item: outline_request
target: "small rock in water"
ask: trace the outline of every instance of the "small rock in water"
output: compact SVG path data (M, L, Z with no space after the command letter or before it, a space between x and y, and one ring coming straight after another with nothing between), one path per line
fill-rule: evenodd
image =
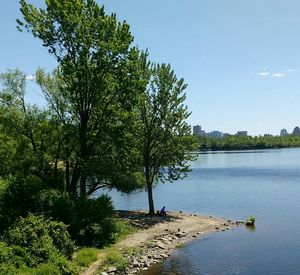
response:
M194 235L191 237L195 238L198 236L196 235Z

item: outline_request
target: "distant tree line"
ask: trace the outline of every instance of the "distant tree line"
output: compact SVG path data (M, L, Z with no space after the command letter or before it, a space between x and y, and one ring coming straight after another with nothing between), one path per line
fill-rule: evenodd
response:
M204 137L200 136L195 138L197 141L197 146L198 150L239 150L262 149L283 148L300 147L300 135L275 136L270 135L260 136L238 136L232 135L220 139L216 139L209 137Z

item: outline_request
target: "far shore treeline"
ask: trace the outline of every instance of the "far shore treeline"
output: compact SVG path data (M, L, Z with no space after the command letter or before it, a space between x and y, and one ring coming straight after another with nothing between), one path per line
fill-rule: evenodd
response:
M201 136L195 137L197 141L197 150L209 150L213 151L220 150L240 150L263 149L290 148L300 147L300 135L292 135L280 136L274 136L270 135L260 136L238 136L232 135L219 139L208 137Z
M98 257L93 247L101 248L114 242L131 229L114 215L114 209L110 197L103 195L96 198L92 195L99 189L115 189L125 194L136 190L146 190L149 195L144 207L149 206L149 218L155 213L152 187L159 182L179 180L189 172L189 163L194 157L188 152L195 149L195 141L186 120L190 114L185 103L187 85L182 78L178 78L170 64L158 64L149 60L148 52L140 49L136 46L127 21L119 22L115 14L108 15L96 0L46 0L43 10L24 0L20 0L20 8L23 18L17 18L17 27L20 32L27 32L39 40L41 44L57 62L57 68L51 72L38 68L32 80L38 85L46 103L45 107L34 105L27 101L28 97L27 78L25 72L13 68L0 74L0 274L77 274L85 266ZM128 258L121 259L122 265L118 266L120 272L124 271ZM44 68L48 64L39 64Z

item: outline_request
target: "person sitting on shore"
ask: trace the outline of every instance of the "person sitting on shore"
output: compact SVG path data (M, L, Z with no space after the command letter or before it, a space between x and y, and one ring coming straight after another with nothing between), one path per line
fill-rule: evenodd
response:
M160 215L162 216L166 216L165 205L160 211Z

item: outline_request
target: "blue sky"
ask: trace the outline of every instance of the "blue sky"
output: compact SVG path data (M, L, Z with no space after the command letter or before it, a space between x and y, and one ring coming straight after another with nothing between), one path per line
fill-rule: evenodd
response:
M129 23L137 45L142 49L148 48L151 60L158 62L166 62L171 64L178 77L183 77L189 85L187 91L187 104L192 114L188 122L193 125L199 124L207 131L216 130L233 133L239 130L246 130L253 135L268 133L278 134L281 128L286 128L290 133L295 125L300 125L300 0L189 0L185 1L163 0L106 0L97 2L105 5L107 13L116 12L119 20L125 20ZM0 58L0 73L9 68L18 67L30 75L40 66L50 70L56 66L54 58L42 46L40 41L25 33L19 33L16 29L15 19L20 17L18 0L0 1ZM31 101L40 102L38 95L33 92ZM28 2L40 5L42 0L33 0ZM30 84L30 88L37 92L37 88Z

